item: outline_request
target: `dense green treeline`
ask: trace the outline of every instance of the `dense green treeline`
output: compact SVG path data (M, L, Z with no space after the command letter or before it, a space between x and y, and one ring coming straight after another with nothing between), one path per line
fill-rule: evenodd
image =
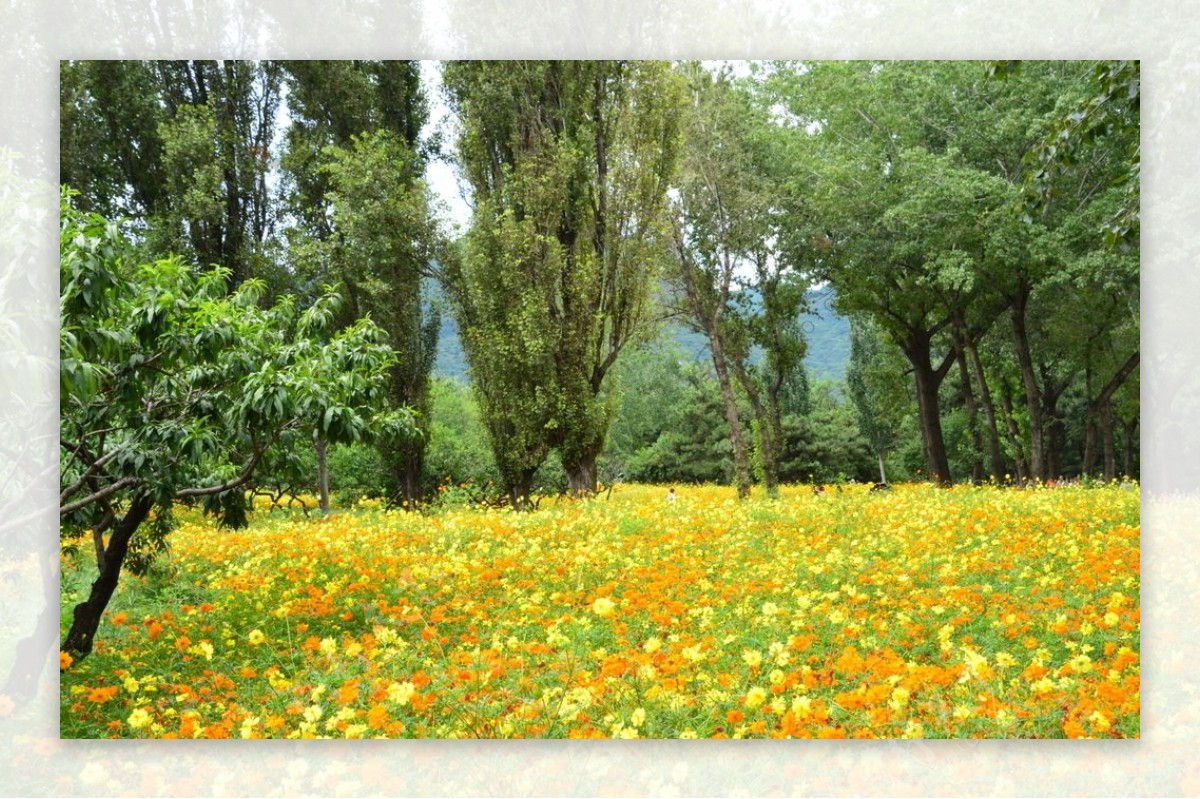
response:
M227 292L250 284L264 306L282 300L305 310L333 289L342 297L329 319L334 331L370 318L394 352L382 388L387 407L412 413L415 433L340 444L319 423L290 438L287 470L267 459L248 482L270 491L324 489L418 503L453 490L525 507L539 491L592 492L619 480L751 484L844 480L1025 480L1138 474L1138 71L1137 62L844 62L725 64L646 62L418 62L69 61L61 73L61 173L80 211L129 220L129 257L150 264L175 253L201 275L218 265ZM471 195L471 220L462 235L450 234L426 175L434 158L454 163ZM832 309L851 326L834 380L804 368L829 347L809 333L816 296L836 296ZM445 317L461 336L467 383L432 376ZM127 478L113 463L88 475L98 492ZM454 126L430 133L434 107L449 106Z

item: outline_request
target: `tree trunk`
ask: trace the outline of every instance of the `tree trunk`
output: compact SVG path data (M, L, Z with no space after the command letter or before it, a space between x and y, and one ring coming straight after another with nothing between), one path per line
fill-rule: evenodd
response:
M744 499L749 496L751 483L748 453L738 410L719 333L714 330L709 335L710 348L725 409L726 417L730 430L730 438L734 456L735 482L739 499Z
M569 493L573 496L587 496L594 495L598 489L597 453L591 453L580 457L570 464L564 463L564 467L567 471Z
M1030 289L1023 285L1018 291L1013 303L1011 316L1016 354L1021 375L1030 422L1030 439L1029 460L1030 477L1035 480L1044 480L1046 476L1045 472L1041 392L1038 385L1034 369L1026 322L1026 310Z
M885 484L887 483L883 454L881 451L876 453L877 454L880 478L880 483Z
M1001 380L1001 405L1006 425L1006 429L1014 454L1016 477L1019 482L1024 482L1028 475L1028 462L1026 458L1021 435L1014 415L1010 388L1006 380Z
M423 441L406 442L400 446L398 457L400 462L395 474L398 489L410 508L420 503L423 498L421 487L421 479L424 467L424 459L425 449Z
M1090 374L1087 382L1089 397L1087 414L1097 428L1104 449L1105 465L1105 479L1111 479L1115 472L1115 453L1109 453L1113 446L1113 422L1111 406L1111 399L1127 378L1140 365L1140 351L1133 352L1094 399L1090 399ZM1085 447L1085 469L1089 466L1091 459L1087 457L1088 451Z
M955 335L955 359L959 368L959 375L962 386L963 397L968 416L968 423L973 449L971 460L971 476L972 482L977 484L983 481L983 466L982 462L983 444L978 418L978 412L963 343L966 334L960 333Z
M8 696L20 707L36 696L38 683L47 661L48 654L53 651L53 644L59 628L59 581L58 577L59 557L55 551L42 548L38 551L44 605L38 616L33 632L27 637L19 641L14 648L13 662L8 676L0 690L0 694Z
M315 443L317 459L318 494L320 510L327 515L330 511L330 501L329 478L327 450L327 442L323 436L318 435Z
M1094 412L1090 408L1085 415L1085 429L1084 446L1081 467L1081 472L1085 477L1094 473L1096 459L1098 426Z
M152 498L140 496L133 500L130 508L121 521L113 530L105 554L103 567L91 587L89 598L75 607L71 626L61 647L63 651L76 654L81 657L91 652L94 638L104 611L117 587L123 562L133 536L140 525L147 517L154 504Z
M763 401L758 387L741 360L735 360L733 367L739 381L749 398L757 423L758 449L762 468L764 488L768 496L777 497L779 493L778 487L779 439L777 435L781 425L776 424L768 407Z
M1134 461L1134 455L1137 444L1135 433L1138 426L1138 419L1136 418L1123 422L1123 436L1124 440L1123 451L1123 470L1124 476L1132 478L1135 474Z
M514 510L519 511L531 510L533 506L531 499L533 481L536 470L524 470L517 474L508 476L508 490L510 502Z
M929 335L925 333L913 333L902 343L902 348L913 367L918 405L920 428L929 479L938 484L948 484L952 479L948 462L941 423L938 393L940 385L948 371L949 361L936 370L932 365Z
M1099 418L1101 439L1104 457L1104 478L1105 482L1115 480L1116 472L1116 464L1114 440L1114 422L1112 408L1110 403L1106 402L1102 405Z
M1047 478L1056 478L1062 475L1062 456L1065 445L1066 434L1063 421L1058 412L1058 403L1065 388L1065 384L1056 386L1050 376L1043 371L1043 418L1046 423L1046 449L1044 454Z
M1005 472L1005 466L1000 441L995 409L991 394L977 349L972 341L968 338L964 343L964 348L973 367L980 390L980 403L983 410L987 426L989 459L993 476L997 482L1002 482Z

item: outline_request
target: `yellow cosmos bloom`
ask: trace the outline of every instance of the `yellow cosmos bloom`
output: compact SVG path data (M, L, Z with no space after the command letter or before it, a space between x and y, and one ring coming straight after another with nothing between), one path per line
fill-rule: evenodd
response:
M132 712L127 719L128 725L133 729L138 730L148 727L152 722L152 718L149 712L144 708L139 707Z
M414 684L408 681L401 683L391 683L387 689L387 694L389 701L402 706L409 702L416 692L416 688Z
M591 606L591 610L594 614L603 618L612 616L616 608L616 604L612 600L607 597L600 597L593 602Z
M261 630L255 629L250 632L248 636L248 640L251 645L259 645L265 640L265 636Z

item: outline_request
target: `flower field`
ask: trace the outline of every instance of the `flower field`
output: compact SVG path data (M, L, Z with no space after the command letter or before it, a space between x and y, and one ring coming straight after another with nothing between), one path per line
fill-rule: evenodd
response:
M62 655L61 735L68 738L555 737L680 738L1135 737L1139 735L1139 492L1120 487L1017 490L913 485L873 494L860 485L815 495L806 487L785 488L781 499L736 502L732 488L682 488L673 504L659 487L621 486L608 497L579 502L547 500L528 514L460 508L419 515L362 505L324 519L259 511L245 531L219 530L198 515L182 514L170 557L143 578L126 575L101 627L94 654L77 663ZM85 547L63 558L63 622L85 593L94 570Z

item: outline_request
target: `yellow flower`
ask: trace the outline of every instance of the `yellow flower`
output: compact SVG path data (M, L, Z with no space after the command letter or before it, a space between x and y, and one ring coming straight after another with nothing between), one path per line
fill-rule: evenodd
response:
M601 617L608 617L614 614L616 605L612 600L606 597L600 597L593 602L591 608L592 612Z
M127 722L132 729L143 729L151 724L152 718L148 711L144 708L136 708L127 719Z
M633 711L630 717L630 723L635 727L640 727L645 723L646 717L646 711L640 707Z
M389 700L401 706L407 704L416 693L415 685L411 682L407 682L401 683L391 683L387 689L387 695Z
M240 729L240 736L244 739L253 738L255 726L260 722L260 718L256 716L250 716L243 720Z
M766 696L765 690L760 687L755 686L748 691L744 701L746 707L752 709L759 707L765 702Z
M761 653L755 650L744 650L742 654L742 658L750 668L755 668L761 665L762 661L762 657Z
M123 687L127 692L132 694L137 692L140 687L138 680L132 676L127 676L123 681Z
M259 629L253 629L248 636L248 640L251 645L259 645L265 640L265 636Z
M643 644L643 650L647 653L652 653L659 650L661 647L662 643L660 639L656 637L651 637Z

